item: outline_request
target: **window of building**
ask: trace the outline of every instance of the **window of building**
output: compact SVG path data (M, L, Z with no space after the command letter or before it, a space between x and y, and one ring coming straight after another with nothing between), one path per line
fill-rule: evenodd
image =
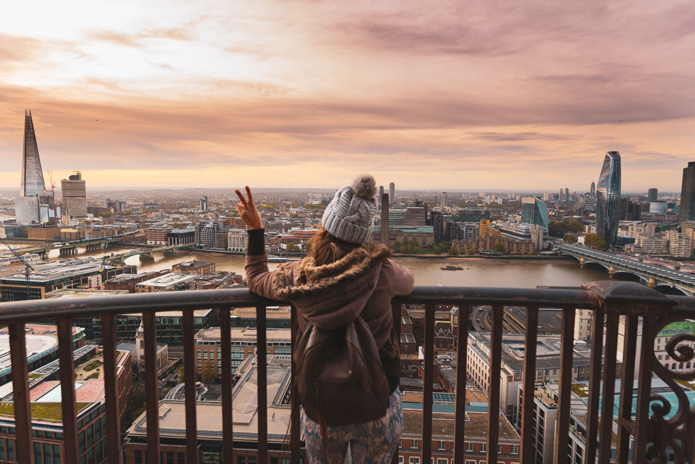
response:
M472 452L474 451L474 447L473 443L467 442L469 443L465 443L465 450L468 452ZM474 464L474 461L473 462Z
M480 444L480 452L486 452L486 444Z
M409 464L420 464L420 458L418 457L410 457L409 460Z
M512 445L511 448L511 454L514 455L518 455L519 453L519 446L517 445Z
M438 448L440 450L446 450L446 442L444 441L439 441Z
M417 449L418 447L418 440L411 440L411 449Z
M403 456L399 456L399 464L403 464L404 462L404 458Z
M438 458L437 460L437 464L448 464L448 459L444 458Z

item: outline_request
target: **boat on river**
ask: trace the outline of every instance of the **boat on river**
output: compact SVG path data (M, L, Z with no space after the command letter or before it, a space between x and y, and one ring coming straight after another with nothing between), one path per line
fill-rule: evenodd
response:
M440 269L445 270L463 270L463 267L454 265L443 265L445 266L441 266Z

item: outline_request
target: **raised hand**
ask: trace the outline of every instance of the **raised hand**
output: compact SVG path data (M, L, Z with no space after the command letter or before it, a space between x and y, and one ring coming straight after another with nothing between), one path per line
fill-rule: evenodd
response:
M241 201L236 205L239 215L250 230L263 228L262 220L253 200L253 197L250 188L247 186L245 187L248 199L246 199L241 191L238 189L234 190Z

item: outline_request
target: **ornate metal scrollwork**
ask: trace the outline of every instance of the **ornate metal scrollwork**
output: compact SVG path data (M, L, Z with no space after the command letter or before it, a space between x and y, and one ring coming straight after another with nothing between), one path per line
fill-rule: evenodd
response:
M669 450L674 454L675 462L694 462L695 418L695 406L691 407L690 401L683 387L678 381L684 381L695 380L695 351L688 343L695 343L695 335L687 333L681 333L671 337L666 344L666 352L673 361L666 364L656 358L656 354L653 350L647 354L653 356L652 363L653 373L666 383L677 399L677 405L667 398L663 392L653 392L650 396L649 441L647 448L646 461L653 464L669 462ZM681 320L672 317L659 320L654 332L655 336L671 323ZM676 363L676 369L671 368ZM691 367L687 367L689 362Z

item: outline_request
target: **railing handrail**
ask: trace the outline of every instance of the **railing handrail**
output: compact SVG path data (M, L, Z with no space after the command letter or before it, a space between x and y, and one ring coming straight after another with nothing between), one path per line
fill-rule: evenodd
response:
M196 309L212 309L234 306L244 306L255 307L259 305L277 306L279 302L262 298L245 288L218 290L196 290L92 296L80 298L67 298L6 302L0 302L0 323L27 322L64 318L85 317L134 313L150 313L162 311L171 311L173 306L179 310ZM432 286L417 286L410 296L398 298L396 302L445 304L460 303L475 305L502 304L554 308L598 309L601 305L593 288L520 288L498 287ZM671 311L695 315L695 297L673 296L626 293L620 294L613 293L605 299L618 306L638 303L642 306L670 307ZM634 290L634 283L624 282Z

